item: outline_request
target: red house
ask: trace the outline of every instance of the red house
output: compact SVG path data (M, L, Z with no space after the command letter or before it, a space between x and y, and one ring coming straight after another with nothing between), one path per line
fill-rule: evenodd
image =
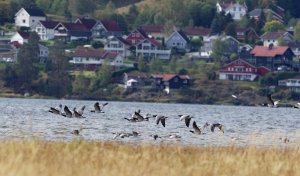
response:
M230 80L249 81L254 81L257 77L266 75L267 74L272 71L268 68L263 66L259 67L257 67L251 64L246 61L241 59L237 59L224 66L222 70L219 71L219 79L222 80Z
M139 28L129 34L126 39L126 41L133 45L134 45L143 41L145 41L143 40L149 38L145 31L143 29Z

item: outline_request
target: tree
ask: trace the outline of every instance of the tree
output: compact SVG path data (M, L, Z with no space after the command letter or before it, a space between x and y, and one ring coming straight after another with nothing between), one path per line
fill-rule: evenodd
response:
M232 23L230 23L226 26L225 30L225 34L229 36L231 36L235 38L236 38L237 34L236 33L236 25L233 21Z
M97 71L96 74L96 78L94 78L91 82L90 88L92 91L96 91L100 88L106 87L110 83L112 76L112 69L110 65L107 63L105 61Z
M68 68L69 64L68 63L68 59L64 51L66 47L64 43L60 41L58 41L54 43L54 45L50 48L49 57L49 64L50 64L48 72L48 79L46 85L46 92L48 95L57 97L61 98L70 93L72 93L72 85L70 77L68 72Z
M140 56L138 59L138 70L144 72L148 71L148 69L149 69L147 64L144 58Z
M283 31L285 30L285 26L283 24L276 20L271 20L273 21L268 22L264 25L263 30L265 32L274 32Z
M226 41L225 43L224 36L221 36L219 37L213 42L212 51L212 55L213 59L217 59L215 60L222 62L225 57L226 57L225 54L228 51L229 47L227 43Z
M295 27L294 39L299 42L300 42L300 21L298 21Z
M136 5L134 4L132 4L129 9L128 13L126 15L126 20L128 24L135 24L135 20L136 20L139 14L139 11Z
M159 59L152 59L150 63L150 68L151 72L153 72L158 73L163 72L163 67L162 66L163 64L161 60Z

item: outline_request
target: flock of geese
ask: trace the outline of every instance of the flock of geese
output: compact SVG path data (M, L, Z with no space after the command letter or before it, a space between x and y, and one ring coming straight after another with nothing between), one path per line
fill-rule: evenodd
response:
M126 120L133 123L141 122L145 121L149 121L150 118L155 118L156 125L160 124L164 127L166 126L166 122L169 117L162 115L155 115L147 114L143 116L141 113L141 110L136 110L129 118L125 117L123 118ZM84 114L85 106L78 110L74 107L72 111L65 104L64 109L61 103L58 107L54 108L55 107L50 107L49 112L58 115L69 118L85 118ZM192 130L188 131L194 134L199 135L205 134L204 131L205 129L210 127L210 132L215 132L216 127L223 134L225 133L225 129L223 125L219 123L213 123L211 124L207 122L200 128L194 119L192 125ZM132 137L136 137L142 135L138 132L132 130L132 133L124 132L113 133L114 135L113 139L120 138ZM268 94L267 99L267 103L260 104L260 106L274 107L278 107L279 100L273 100L272 96ZM94 109L89 112L96 113L106 113L103 111L104 107L108 105L108 103L101 104L97 101L94 105ZM178 115L180 121L184 121L186 127L189 128L191 122L194 117L190 115ZM171 134L165 137L172 138L181 138L181 136L175 134ZM155 140L163 137L153 133L151 136ZM75 135L79 135L81 130L75 130L70 133ZM295 105L294 104L294 108L300 108L300 103L299 103ZM282 140L286 143L289 141L287 137ZM232 95L233 98L238 99L239 97L235 95Z
M155 118L155 122L157 126L158 125L161 124L164 128L166 125L166 121L169 117L162 115L156 115L146 114L144 117L141 113L141 110L139 110L134 112L130 118L125 117L124 119L130 122L134 123L146 121L149 121L150 118ZM65 104L64 109L61 104L57 107L50 107L49 111L48 112L65 117L70 118L85 118L85 116L83 116L86 106L84 105L81 109L77 111L75 107L74 107L72 112ZM189 132L199 135L204 134L203 131L206 128L210 127L211 132L214 132L216 127L217 128L224 134L224 127L222 124L218 123L209 124L208 122L205 123L202 128L199 128L196 122L197 121L193 121L192 128L194 129ZM122 138L129 137L135 137L140 136L139 132L134 131L131 133L125 132L113 133L114 135L114 139L118 137ZM105 113L103 110L106 105L109 103L105 103L101 104L97 101L94 105L94 109L89 112L100 113ZM180 121L184 121L186 126L186 127L190 128L190 123L191 121L194 117L190 115L178 115ZM181 138L181 136L174 134L170 134L170 135L166 137L173 138ZM71 132L71 133L75 135L79 135L80 134L80 130L75 130ZM161 138L161 136L156 135L158 134L154 134L150 136L152 137L156 140L157 138Z

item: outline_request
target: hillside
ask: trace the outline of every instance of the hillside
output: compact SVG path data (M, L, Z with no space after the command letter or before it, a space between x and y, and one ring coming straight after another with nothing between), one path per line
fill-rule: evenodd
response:
M140 9L141 9L146 5L150 5L155 4L155 2L159 1L157 0L143 0L140 2L135 3L136 6ZM117 14L118 13L122 13L120 14L124 13L128 13L129 9L132 4L128 5L127 5L116 9Z

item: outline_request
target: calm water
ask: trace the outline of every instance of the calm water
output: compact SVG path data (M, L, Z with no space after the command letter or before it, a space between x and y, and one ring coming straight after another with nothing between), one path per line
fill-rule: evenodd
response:
M278 145L299 145L300 141L300 110L291 108L276 108L254 107L230 106L199 105L179 104L144 103L132 102L110 102L104 109L105 113L93 113L89 112L93 107L94 101L60 100L24 99L14 99L0 98L0 106L1 110L0 121L0 140L36 138L50 140L69 141L78 138L90 140L112 141L113 140L137 143L173 143L187 145L214 146L240 145L257 145L261 146ZM194 119L200 128L205 122L219 122L225 126L225 132L224 136L218 129L213 134L207 129L204 135L196 135L189 132L192 128L187 128L183 121L179 120L178 114L189 114L194 116ZM55 107L60 104L68 105L70 109L76 106L79 110L83 105L87 105L84 115L86 119L68 118L47 112L50 106ZM141 114L145 115L146 113L157 114L161 114L169 117L166 121L166 128L155 124L155 118L148 121L133 123L127 121L123 117L130 117L132 113L141 108ZM113 139L114 135L113 132L131 132L136 130L142 134L138 137L122 138ZM71 135L71 131L82 128L80 136ZM167 137L170 134L177 134L182 137L179 139L171 139ZM292 141L288 144L284 144L279 138L285 138L286 136ZM157 134L163 138L155 140L149 135Z

